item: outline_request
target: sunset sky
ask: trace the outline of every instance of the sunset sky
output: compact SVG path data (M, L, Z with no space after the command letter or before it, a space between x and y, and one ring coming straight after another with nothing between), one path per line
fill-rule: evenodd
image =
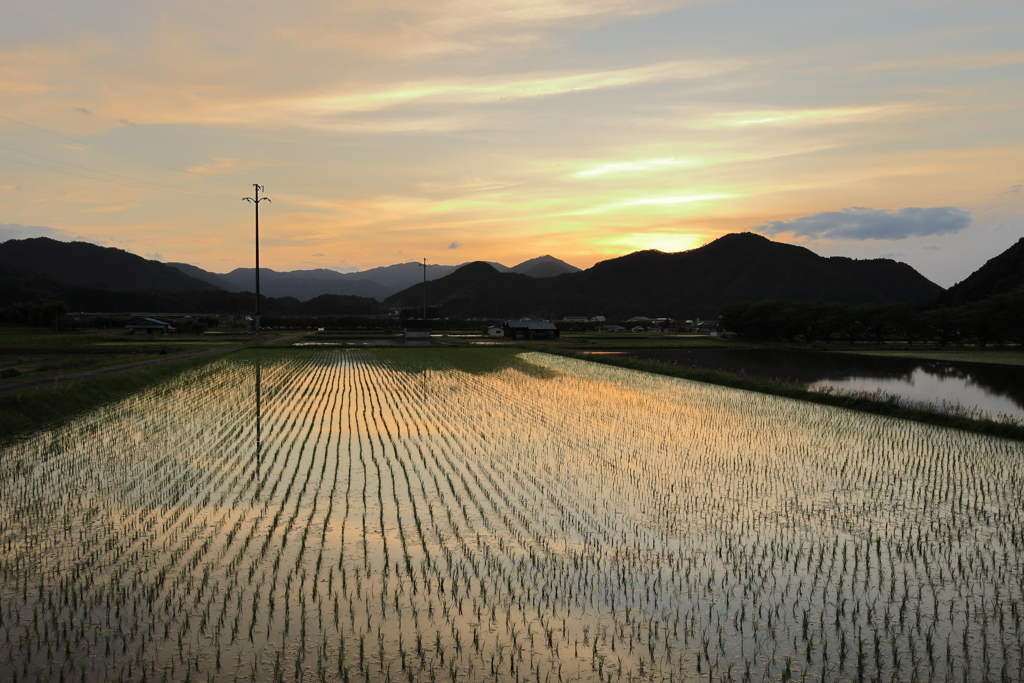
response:
M901 259L943 286L952 285L1024 235L1024 2L763 0L690 2L607 0L463 0L348 2L7 0L0 5L0 239L41 235L91 241L166 261L185 261L219 273L252 265L252 206L240 200L260 182L274 203L261 205L262 265L279 270L321 267L352 271L426 257L433 264L492 259L509 265L548 253L581 267L638 249L685 250L729 232L753 231L827 255Z

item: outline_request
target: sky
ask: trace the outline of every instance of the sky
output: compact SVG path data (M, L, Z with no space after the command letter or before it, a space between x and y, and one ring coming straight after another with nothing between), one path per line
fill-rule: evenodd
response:
M326 268L349 271L419 259L446 265L486 259L510 265L547 253L580 267L641 249L686 251L730 232L752 231L829 256L897 259L948 288L1024 235L1024 2L925 0L749 0L692 2L611 0L250 1L5 0L0 5L0 240L42 235L118 247L156 260L189 262L216 273L253 265L254 208L242 200L259 183L271 201L260 203L261 265L279 270Z

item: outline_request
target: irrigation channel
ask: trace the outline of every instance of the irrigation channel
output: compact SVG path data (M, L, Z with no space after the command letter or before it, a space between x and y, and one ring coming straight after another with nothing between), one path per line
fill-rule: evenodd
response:
M686 681L1021 681L1024 526L1024 445L1015 442L558 357L503 349L367 349L244 351L0 449L0 681Z

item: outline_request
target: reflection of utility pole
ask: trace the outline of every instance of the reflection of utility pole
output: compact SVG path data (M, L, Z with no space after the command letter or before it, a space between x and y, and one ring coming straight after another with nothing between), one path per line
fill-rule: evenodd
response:
M257 354L255 359L256 365L256 474L256 478L258 481L260 477L261 455L261 357ZM256 491L259 492L259 482L257 481Z
M423 320L426 321L427 319L427 265L425 257L423 260Z
M245 197L244 200L254 203L255 213L255 293L256 298L255 317L256 345L260 345L260 315L259 264L259 249L258 206L261 201L272 201L267 197L259 197L259 193L264 187L254 183L255 193L255 197Z

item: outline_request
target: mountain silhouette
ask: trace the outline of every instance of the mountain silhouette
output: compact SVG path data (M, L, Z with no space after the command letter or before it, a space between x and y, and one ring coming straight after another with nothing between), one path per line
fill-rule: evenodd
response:
M580 269L550 255L544 255L523 262L511 268L512 272L520 273L531 277L540 278L551 277L565 273L580 272Z
M964 280L954 285L941 295L939 299L940 304L956 306L977 302L994 295L1007 293L1024 285L1024 238L1021 238L1011 247L988 261Z
M776 242L752 233L728 234L702 247L685 252L641 251L604 261L583 272L549 255L531 259L509 269L500 264L480 261L457 266L428 265L427 297L429 306L440 306L445 316L507 318L527 316L558 318L568 315L602 315L620 320L639 315L715 318L725 304L737 301L785 300L851 303L930 302L944 291L908 265L886 259L858 260L842 257L824 258L803 247ZM43 237L0 243L0 264L6 264L4 301L61 299L73 310L110 311L139 310L196 312L249 310L254 280L254 269L240 268L226 274L216 274L188 264L163 264L119 250L81 242L60 242ZM261 295L275 301L277 310L310 313L315 310L372 312L381 308L374 300L384 300L388 310L423 306L423 266L411 261L351 274L325 269L285 272L261 269ZM1024 239L957 286L963 291L1003 291L1020 280ZM400 285L405 289L388 296L389 289Z
M63 242L44 237L22 239L12 239L0 244L0 262L22 268L58 281L80 286L100 288L115 291L153 291L176 292L212 290L220 289L216 285L190 276L167 264L144 258L120 249L100 246L84 242Z
M822 257L805 248L776 242L752 233L728 234L700 248L684 252L641 251L601 262L587 270L542 279L500 273L478 262L427 285L428 304L441 306L447 316L515 317L527 315L555 318L567 315L601 315L618 320L634 316L715 317L726 303L750 300L834 301L845 303L881 303L910 300L922 302L934 300L943 290L906 264L886 259L858 260L842 257ZM391 308L414 306L422 302L422 285L414 286L385 300Z

